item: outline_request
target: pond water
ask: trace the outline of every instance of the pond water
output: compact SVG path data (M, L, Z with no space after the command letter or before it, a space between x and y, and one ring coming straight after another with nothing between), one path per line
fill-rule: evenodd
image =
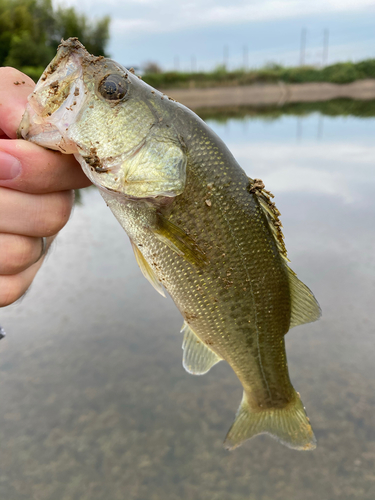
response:
M250 177L259 177L276 196L275 201L281 212L289 258L300 279L313 290L324 312L320 321L293 329L285 338L292 382L301 394L319 443L314 452L299 452L288 449L266 435L255 437L233 452L226 452L221 445L239 404L243 390L227 363L220 363L203 377L190 376L181 366L181 318L172 301L157 294L138 269L127 237L94 188L85 191L67 227L63 230L29 293L18 303L0 311L0 322L9 334L0 343L0 500L346 500L375 498L375 202L375 118L343 117L312 113L305 116L280 115L275 119L255 116L208 122L225 141Z

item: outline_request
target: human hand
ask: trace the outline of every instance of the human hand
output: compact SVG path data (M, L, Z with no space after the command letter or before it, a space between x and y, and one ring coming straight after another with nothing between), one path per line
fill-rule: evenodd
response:
M4 307L14 302L24 294L32 282L43 261L43 237L46 237L47 249L69 218L72 208L74 197L72 190L88 186L90 182L83 173L73 156L47 150L26 141L16 139L16 132L26 106L28 96L32 91L35 85L31 79L14 68L0 68L0 307Z

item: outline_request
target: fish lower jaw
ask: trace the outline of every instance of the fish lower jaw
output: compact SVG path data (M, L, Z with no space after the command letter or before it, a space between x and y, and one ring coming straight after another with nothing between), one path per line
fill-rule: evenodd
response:
M39 117L31 106L28 104L17 132L17 137L28 141L49 149L60 151L65 154L72 154L77 153L78 149L75 143L69 139L65 139L58 128L46 118Z

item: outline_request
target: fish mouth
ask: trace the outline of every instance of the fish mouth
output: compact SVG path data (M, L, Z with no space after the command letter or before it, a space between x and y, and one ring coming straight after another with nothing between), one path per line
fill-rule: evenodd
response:
M28 103L17 133L17 137L30 141L46 148L60 151L69 154L78 152L78 147L74 142L66 138L64 133L75 120L86 100L86 94L83 81L83 60L94 59L77 39L70 39L61 43L55 57L47 67L37 83L33 93L28 98Z

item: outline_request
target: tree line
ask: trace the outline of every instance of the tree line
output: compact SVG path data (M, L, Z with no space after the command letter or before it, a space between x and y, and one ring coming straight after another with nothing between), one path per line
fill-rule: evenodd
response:
M61 6L54 8L50 0L0 0L0 66L12 66L31 76L34 80L38 79L44 69L55 55L57 47L62 39L66 39L72 36L78 37L88 51L94 54L107 56L105 49L109 39L109 31L110 17L106 16L95 21L89 19L83 14L77 13L73 7L66 8Z
M277 84L278 82L293 83L318 82L327 82L339 84L349 83L362 79L375 79L375 59L368 59L357 62L340 62L321 68L310 66L286 67L275 64L256 69L239 69L228 72L225 67L221 66L210 72L181 72L173 71L163 72L159 71L155 72L147 71L144 75L142 80L159 89L225 86L250 85L256 83L272 83Z

